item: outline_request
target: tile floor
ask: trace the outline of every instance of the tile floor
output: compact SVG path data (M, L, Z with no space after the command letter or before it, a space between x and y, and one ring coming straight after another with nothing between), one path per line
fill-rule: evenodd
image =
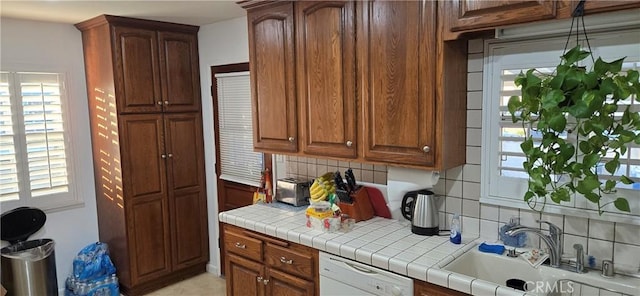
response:
M225 279L209 273L204 273L191 278L166 287L146 295L149 296L172 296L176 295L183 296L221 296L226 295Z

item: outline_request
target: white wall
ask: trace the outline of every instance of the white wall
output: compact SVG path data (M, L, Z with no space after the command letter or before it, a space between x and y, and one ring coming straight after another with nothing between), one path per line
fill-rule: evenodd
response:
M247 62L249 62L247 21L246 16L201 27L198 35L199 41L199 51L202 103L202 111L204 132L208 211L209 221L208 226L209 232L210 262L206 268L210 272L220 276L220 267L218 237L218 216L217 191L215 167L216 162L215 155L213 108L211 93L211 66Z
M64 281L71 273L72 260L81 248L98 240L98 234L89 122L81 34L73 25L2 18L0 22L0 70L6 67L17 68L32 71L63 71L66 75L69 100L72 148L79 161L73 165L77 168L78 194L83 198L85 203L83 207L55 212L47 214L46 225L29 239L50 238L56 242L56 255L58 286L64 289Z

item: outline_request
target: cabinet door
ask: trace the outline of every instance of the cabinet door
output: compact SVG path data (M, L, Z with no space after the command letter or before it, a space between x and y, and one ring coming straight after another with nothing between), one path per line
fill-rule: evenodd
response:
M372 1L363 2L358 14L358 40L363 43L358 44L359 71L361 84L363 120L363 152L365 160L405 164L432 166L434 162L434 135L437 128L435 124L435 46L436 34L435 1Z
M584 4L585 14L589 14L614 11L629 9L640 8L640 1L585 1ZM574 1L573 5L569 5L573 10L578 1Z
M113 30L115 45L115 52L114 56L115 66L114 78L115 78L116 97L118 102L118 110L123 113L139 113L160 112L162 109L162 96L160 86L160 73L158 66L157 35L156 37L156 31L124 27L115 27Z
M291 2L249 10L247 14L248 22L249 46L253 116L254 147L258 150L267 152L272 151L296 152L298 139L295 88L295 75L293 11L293 3Z
M262 264L227 253L225 265L226 290L228 296L260 296L264 295L265 285L263 281L264 277L264 268Z
M171 212L173 253L173 264L176 269L194 264L208 261L208 245L205 179L204 174L204 157L202 127L200 113L187 113L185 114L165 114L164 118L166 141L168 194Z
M487 28L528 22L549 19L553 19L556 15L556 1L550 0L538 0L534 1L524 0L493 1L475 0L457 0L453 1L443 1L449 12L450 22L449 26L451 31L457 31Z
M199 111L201 108L200 86L199 75L198 47L197 38L195 34L171 32L164 32L160 31L158 34L158 40L160 48L160 71L162 79L162 95L164 110L170 112Z
M268 284L266 286L266 296L278 296L282 295L293 296L313 296L315 293L315 287L314 283L274 269L267 269Z
M150 197L136 200L126 205L127 209L127 225L129 233L129 251L131 254L131 276L133 285L154 279L167 274L171 271L171 255L169 217L168 203L166 197Z
M352 158L357 158L356 119L355 54L355 4L351 1L331 1L313 2L303 1L296 3L296 33L298 100L300 104L300 129L302 149L305 154Z
M164 130L162 114L138 114L136 115L124 115L120 117L120 124L121 130L120 139L122 163L122 172L125 191L125 201L145 197L154 197L159 198L166 195L166 164L165 160L166 156L164 146Z

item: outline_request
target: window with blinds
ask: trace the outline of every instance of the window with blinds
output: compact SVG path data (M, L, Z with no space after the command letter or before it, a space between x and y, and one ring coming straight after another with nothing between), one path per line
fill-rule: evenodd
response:
M520 96L520 90L515 85L514 80L519 73L534 67L540 75L552 74L562 55L566 37L532 40L510 41L488 41L485 47L483 97L483 145L482 170L483 185L481 201L492 203L519 207L526 206L522 200L523 195L526 190L528 176L523 168L524 155L520 147L525 136L532 135L536 139L536 131L523 127L522 122L514 123L507 107L510 96ZM623 71L640 68L640 36L638 29L617 34L600 33L589 36L593 55L609 61L626 56ZM621 167L612 177L604 170L604 163L610 159L604 158L599 172L603 179L612 178L625 174L637 182L631 185L620 184L618 194L629 198L632 204L640 205L638 194L640 187L640 145L631 144L627 152L620 159ZM632 97L624 102L630 105L633 111L640 110L639 98ZM575 198L572 201L561 206L566 207L580 208L585 205L577 203ZM561 135L568 141L575 141L576 133ZM591 60L587 59L586 67L591 68ZM619 109L620 117L625 106Z
M251 103L250 80L249 72L234 72L232 73L219 73L215 75L217 88L218 104L217 108L218 114L220 158L221 172L220 179L257 187L260 185L261 173L263 169L263 153L253 152L252 108Z
M65 101L64 75L57 73L9 72L0 72L0 202L21 201L25 204L34 204L33 200L59 198L70 193L71 176L67 130L63 105ZM53 200L47 200L44 204L50 204Z

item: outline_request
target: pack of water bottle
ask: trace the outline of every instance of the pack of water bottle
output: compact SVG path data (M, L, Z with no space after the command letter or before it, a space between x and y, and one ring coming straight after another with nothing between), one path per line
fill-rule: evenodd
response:
M119 290L118 279L115 273L115 268L108 254L108 246L103 243L97 242L82 249L75 258L73 262L73 273L67 278L66 283L65 296L120 296Z
M66 285L65 296L116 296L120 295L119 290L118 279L115 274L112 275L101 280L84 281L78 280L73 277L69 277L66 281Z

